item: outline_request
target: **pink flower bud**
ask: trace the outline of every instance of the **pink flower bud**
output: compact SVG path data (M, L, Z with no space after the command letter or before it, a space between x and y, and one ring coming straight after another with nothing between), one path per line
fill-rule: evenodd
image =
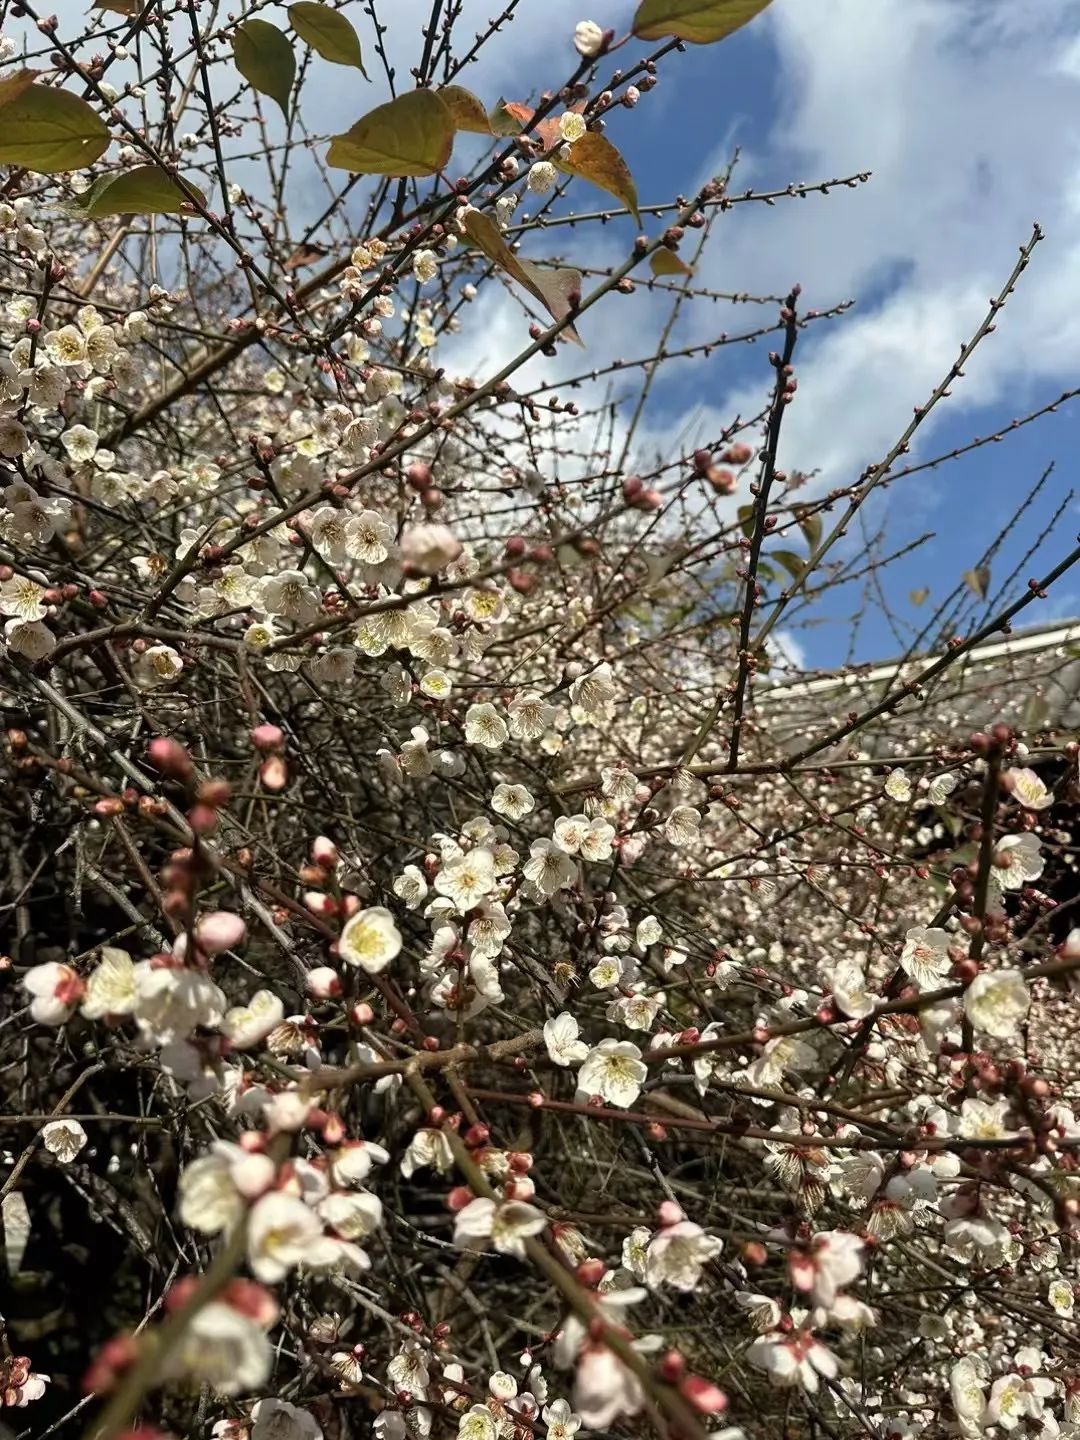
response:
M288 770L285 762L279 755L270 755L261 765L259 771L260 780L264 788L272 792L278 792L284 789L288 783Z
M217 810L211 806L199 803L192 807L187 816L189 826L196 835L205 836L212 835L218 825L218 817Z
M305 982L305 987L308 993L317 999L327 999L334 998L340 995L342 990L341 980L337 972L328 966L322 966L314 969L308 973Z
M246 933L246 925L242 918L234 913L223 911L214 911L204 915L197 921L195 929L196 940L199 948L209 955L214 955L236 947L244 940Z
M191 777L193 770L191 758L187 750L175 740L167 737L157 737L149 743L147 754L150 763L160 772L176 779L186 781Z
M665 1227L671 1226L679 1223L686 1219L685 1213L677 1203L666 1199L659 1207L658 1214L660 1224Z
M256 749L265 753L274 752L284 747L284 733L279 727L268 723L264 723L254 727L250 733L252 742Z
M679 1388L682 1395L695 1409L704 1414L718 1414L725 1410L728 1404L727 1395L710 1381L700 1376L690 1375L682 1381Z
M319 866L327 870L332 870L337 866L339 857L337 848L333 841L324 836L317 836L312 844L311 854L314 862Z

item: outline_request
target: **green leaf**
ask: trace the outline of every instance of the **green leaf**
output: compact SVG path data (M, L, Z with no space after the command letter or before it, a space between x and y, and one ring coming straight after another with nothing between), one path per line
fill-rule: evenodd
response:
M233 49L236 66L243 78L258 92L267 95L276 102L287 121L290 95L295 77L295 58L289 41L283 32L269 22L252 18L238 26L233 36Z
M2 102L2 132L0 136L0 163L21 166L37 173L49 174L84 168L96 162L108 147L111 137L106 124L85 101L69 91L31 84Z
M768 552L770 558L782 566L795 581L799 580L805 568L805 562L797 553L783 549L773 549Z
M344 134L333 137L327 156L329 166L364 174L382 174L396 177L433 175L446 166L452 151L455 129L453 116L450 109L437 93L421 89L406 93L374 109L358 121Z
M164 169L152 164L101 177L95 182L80 205L80 209L88 216L96 218L126 214L179 214L183 205L191 203L189 197ZM198 197L199 202L205 207L206 197L199 188L186 182Z
M921 607L925 602L929 596L930 592L929 588L919 588L909 592L909 599L911 603L917 607Z
M40 71L24 69L11 75L0 81L0 107L7 105L16 99L29 88Z
M755 507L752 503L738 507L737 516L740 527L745 538L751 539L755 529Z
M771 0L641 0L634 18L632 29L637 38L653 40L671 36L696 44L705 44L720 41L747 23L767 7Z
M471 92L463 87L455 85L442 86L436 93L450 110L456 130L489 135L494 134L492 122L479 99Z
M652 253L650 260L650 269L655 276L692 275L693 271L692 267L688 265L673 251L665 247L661 247Z
M991 574L989 566L980 565L964 572L962 578L975 595L980 599L986 599L991 579Z
M817 548L822 536L822 521L818 513L807 511L796 511L797 522L806 540L811 553Z
M556 161L557 167L564 172L587 180L619 199L633 215L637 224L641 225L636 188L631 172L620 152L606 137L596 132L588 131L570 146L568 152Z
M352 23L338 11L313 0L299 0L288 8L290 22L297 34L323 58L332 63L356 68L368 79L363 63L360 42Z
M556 322L564 320L581 296L581 272L568 268L542 269L515 255L511 250L494 220L478 210L470 209L465 212L463 223L466 234L487 258L513 278L541 303ZM570 324L562 332L578 344L583 344L574 327Z

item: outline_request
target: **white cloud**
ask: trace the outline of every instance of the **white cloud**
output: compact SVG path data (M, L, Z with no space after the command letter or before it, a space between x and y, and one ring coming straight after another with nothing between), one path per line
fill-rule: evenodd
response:
M1017 7L1008 0L775 0L767 33L776 46L778 114L772 133L750 161L755 185L873 170L870 185L773 209L740 207L727 216L703 273L707 283L774 291L800 279L807 304L820 307L854 294L859 309L827 330L807 333L798 353L799 397L785 423L782 463L823 472L822 487L849 482L884 453L955 356L1004 279L1037 217L1048 233L1019 291L948 403L950 411L1003 401L1019 414L1028 398L1062 387L1080 359L1080 335L1068 302L1080 282L1080 140L1064 119L1080 102L1080 3ZM703 418L702 435L716 431L733 412L758 409L771 378L763 365L759 379L737 388Z

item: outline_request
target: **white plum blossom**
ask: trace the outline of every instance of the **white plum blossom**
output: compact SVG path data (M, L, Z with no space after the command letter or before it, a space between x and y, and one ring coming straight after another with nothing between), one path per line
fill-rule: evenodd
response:
M483 1197L478 1197L458 1211L455 1217L454 1243L463 1248L485 1248L488 1242L497 1252L525 1259L524 1240L541 1232L547 1226L547 1218L543 1211L521 1200L498 1201Z
M509 732L506 723L490 703L470 704L466 713L464 731L466 743L491 749L497 749L507 742Z
M1021 889L1042 875L1045 864L1038 837L1030 832L1002 836L994 847L991 880L1004 891Z
M579 1026L577 1020L568 1012L564 1012L546 1021L543 1029L544 1041L549 1058L558 1066L565 1067L580 1064L589 1053L589 1048L579 1037Z
M996 1038L1007 1039L1016 1035L1030 1007L1030 993L1021 972L1013 968L982 972L974 978L964 993L964 1011L974 1028Z
M310 1411L276 1398L265 1398L256 1402L251 1411L252 1426L249 1440L323 1440L323 1431Z
M781 1387L799 1385L810 1394L817 1394L821 1378L832 1381L838 1373L839 1365L833 1353L808 1330L800 1330L787 1334L780 1332L770 1332L761 1336L752 1343L745 1354L749 1363L765 1371L772 1383Z
M62 1118L45 1124L40 1133L44 1147L62 1163L68 1163L74 1159L87 1143L88 1138L85 1130L79 1122L71 1119Z
M790 1267L793 1282L797 1288L809 1294L814 1304L828 1311L834 1305L840 1289L852 1283L859 1275L864 1242L848 1231L833 1230L819 1233L813 1236L808 1248L792 1252Z
M513 821L519 821L535 809L535 799L524 785L499 782L492 793L491 807L495 812Z
M346 922L338 941L338 953L343 961L370 974L376 974L384 970L401 951L403 940L390 911L382 906L359 910Z
M434 888L437 894L448 897L462 914L473 908L496 888L494 856L486 847L480 846L445 862L434 879Z
M607 1103L622 1108L629 1108L635 1103L649 1072L642 1060L640 1049L632 1043L609 1038L602 1041L590 1050L578 1072L577 1081L579 1090L587 1096L597 1095Z
M645 1267L645 1281L653 1289L669 1286L679 1291L692 1292L697 1288L704 1267L720 1253L723 1247L723 1241L707 1233L701 1226L684 1218L660 1229L649 1242Z
M31 996L30 1012L33 1019L39 1023L51 1026L60 1026L71 1016L84 992L84 982L72 968L55 961L50 961L30 968L23 977L22 984Z
M900 965L919 985L930 988L940 984L952 966L947 950L952 942L950 935L943 929L918 926L908 929L900 957Z
M1048 808L1053 804L1054 796L1039 775L1034 770L1027 768L1008 770L1004 778L1013 796L1026 810L1040 811Z

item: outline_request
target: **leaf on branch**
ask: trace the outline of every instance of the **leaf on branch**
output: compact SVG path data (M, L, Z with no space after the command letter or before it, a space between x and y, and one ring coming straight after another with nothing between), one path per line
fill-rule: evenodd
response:
M0 81L0 108L16 99L29 88L40 71L24 69Z
M107 10L125 17L135 17L139 12L142 0L95 0L91 8L99 10Z
M84 168L96 162L108 147L111 137L105 122L85 101L71 92L32 84L22 84L22 76L16 76L6 83L18 82L14 93L0 99L2 122L0 137L0 163L21 166L37 173L49 174Z
M561 322L570 314L580 299L582 275L578 270L569 268L542 269L515 255L506 242L496 223L487 215L474 209L466 211L463 220L465 232L487 258L520 284L539 301L556 322ZM562 332L577 344L583 343L572 325L567 325Z
M754 533L755 525L755 515L756 507L752 504L748 504L738 507L737 516L740 527L745 538L751 539Z
M359 120L344 134L333 137L327 156L329 166L364 174L381 174L397 177L434 175L448 163L452 151L455 129L453 113L438 94L429 90L414 90L377 107Z
M290 95L295 77L295 58L289 41L283 32L269 22L252 18L238 26L233 36L233 48L235 64L241 75L253 89L272 98L278 105L287 121Z
M443 101L450 111L456 131L460 131L490 135L496 133L493 129L492 122L479 99L471 92L462 86L449 85L440 88L436 93Z
M574 176L585 179L619 199L633 215L637 224L641 224L635 183L629 168L619 150L604 135L589 131L571 145L567 154L556 161L557 168Z
M124 214L179 214L183 206L191 203L191 198L164 169L153 164L101 177L97 180L80 203L79 209L90 218L101 218ZM207 203L204 193L190 182L185 182L203 207Z
M329 253L327 249L319 245L310 242L296 248L287 258L283 267L286 272L290 273L313 264L318 260L323 258Z
M964 572L962 578L975 595L981 600L985 600L987 596L991 579L990 567L986 565L980 565Z
M639 39L650 40L673 37L697 44L713 43L724 39L747 23L767 7L771 0L641 0L634 18L632 30Z
M921 607L925 602L929 596L930 592L929 588L919 588L909 592L909 599L911 603L917 607Z
M687 264L673 251L664 246L653 252L650 258L650 268L654 276L693 275L693 267Z
M774 549L769 551L769 558L782 566L795 581L799 580L805 568L805 562L797 553L784 549Z
M806 540L811 553L816 549L821 539L823 526L820 515L811 511L796 511L797 522Z
M563 142L558 117L548 116L533 127L529 133L530 138L540 139L545 154ZM516 134L528 127L536 112L534 108L519 102L500 102L502 109L512 122L517 122L517 129L508 133ZM568 108L580 114L584 108L584 102L579 102Z
M501 97L488 113L487 119L492 134L503 137L509 137L519 134L522 128L522 122L512 113L510 104Z
M351 22L338 11L314 0L298 0L288 8L289 20L296 33L323 58L332 63L356 68L369 80L363 61L359 38Z

